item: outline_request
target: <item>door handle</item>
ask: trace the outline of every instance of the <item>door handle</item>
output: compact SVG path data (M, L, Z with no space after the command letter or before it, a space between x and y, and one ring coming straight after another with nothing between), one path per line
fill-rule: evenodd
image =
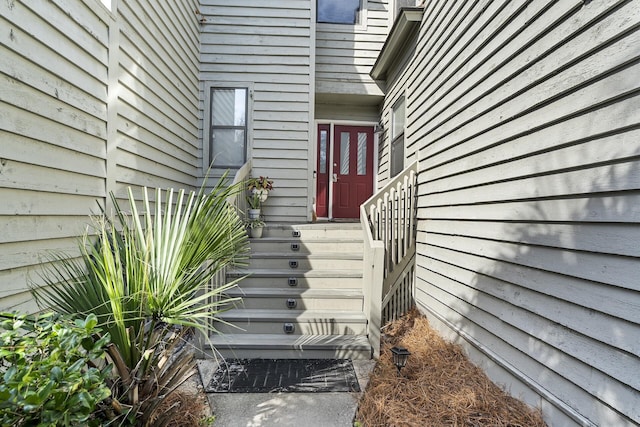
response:
M333 182L337 182L338 181L338 177L336 173L334 173L332 177Z

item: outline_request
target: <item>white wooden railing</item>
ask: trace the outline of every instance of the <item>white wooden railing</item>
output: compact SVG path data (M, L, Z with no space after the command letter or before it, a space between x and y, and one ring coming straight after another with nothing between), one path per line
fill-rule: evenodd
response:
M388 321L396 318L407 312L412 307L415 283L415 256L417 185L418 162L415 162L395 177L382 189L360 206L360 218L364 231L364 270L363 275L365 310L369 321L368 332L376 357L378 356L380 339L380 328Z
M233 206L235 206L240 216L243 217L247 207L246 195L245 191L239 191L228 197L227 201ZM250 175L252 167L251 160L248 160L236 173L232 182L231 185L234 185L240 182L246 181ZM227 271L226 266L220 269L209 283L209 290L213 290L219 288L227 283L226 275ZM213 324L208 326L212 328Z
M246 212L247 207L246 195L245 191L236 192L234 195L229 196L228 201L232 206L235 206L241 216L242 217ZM252 168L252 163L250 159L237 171L231 184L232 185L245 181L249 178Z

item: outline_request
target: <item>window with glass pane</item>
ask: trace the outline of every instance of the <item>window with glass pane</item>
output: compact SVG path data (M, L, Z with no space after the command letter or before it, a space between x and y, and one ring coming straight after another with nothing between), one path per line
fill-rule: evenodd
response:
M211 88L211 100L210 157L210 163L213 167L230 168L240 168L246 161L247 129L247 88Z
M361 12L364 8L364 2L367 0L317 0L317 22L321 23L344 24L349 24L354 25L360 23L361 17L360 19Z
M400 98L393 106L392 119L392 127L391 138L394 139L400 134L404 133L405 121L405 102L404 98Z
M341 132L340 139L340 175L349 175L350 171L349 163L350 159L350 132Z
M390 168L390 175L395 176L403 170L404 166L404 139L405 117L405 102L404 98L400 98L394 105L392 111L391 137Z

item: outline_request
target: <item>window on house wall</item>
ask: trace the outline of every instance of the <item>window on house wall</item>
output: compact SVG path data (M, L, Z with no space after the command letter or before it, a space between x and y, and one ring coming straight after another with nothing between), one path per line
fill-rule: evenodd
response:
M390 175L393 177L402 171L404 167L404 148L405 116L405 100L402 96L393 106L392 110L391 125L390 165Z
M321 23L340 24L349 24L351 25L362 24L363 18L363 12L366 6L366 0L317 0L317 22Z
M229 88L211 87L210 99L209 162L212 167L221 168L239 168L246 162L247 152L247 126L248 88Z

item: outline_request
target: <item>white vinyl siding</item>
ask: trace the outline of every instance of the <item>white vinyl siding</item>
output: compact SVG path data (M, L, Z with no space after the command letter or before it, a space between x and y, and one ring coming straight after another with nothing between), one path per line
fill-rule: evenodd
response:
M550 425L636 425L640 420L640 329L639 258L640 200L638 111L640 40L640 9L637 2L607 1L469 2L427 1L414 60L408 65L407 148L420 151L417 302L441 330L463 343L474 359L513 394L542 409Z
M252 117L248 144L254 176L265 175L274 180L274 188L263 208L267 221L306 221L309 211L308 206L310 135L310 114L313 85L311 78L311 1L288 0L269 3L258 1L229 2L221 0L206 0L199 7L203 15L201 55L201 108L204 116L204 91L207 84L242 85L249 83L253 85L253 98L249 100Z
M196 183L198 87L198 22L193 13L198 1L161 2L117 1L118 10L109 11L99 0L76 0L68 2L0 2L0 105L0 239L0 310L37 310L28 290L28 283L41 284L42 263L46 263L48 250L77 255L77 238L85 231L90 215L99 213L99 205L105 206L108 192L112 190L123 197L126 185L176 186L191 189Z

